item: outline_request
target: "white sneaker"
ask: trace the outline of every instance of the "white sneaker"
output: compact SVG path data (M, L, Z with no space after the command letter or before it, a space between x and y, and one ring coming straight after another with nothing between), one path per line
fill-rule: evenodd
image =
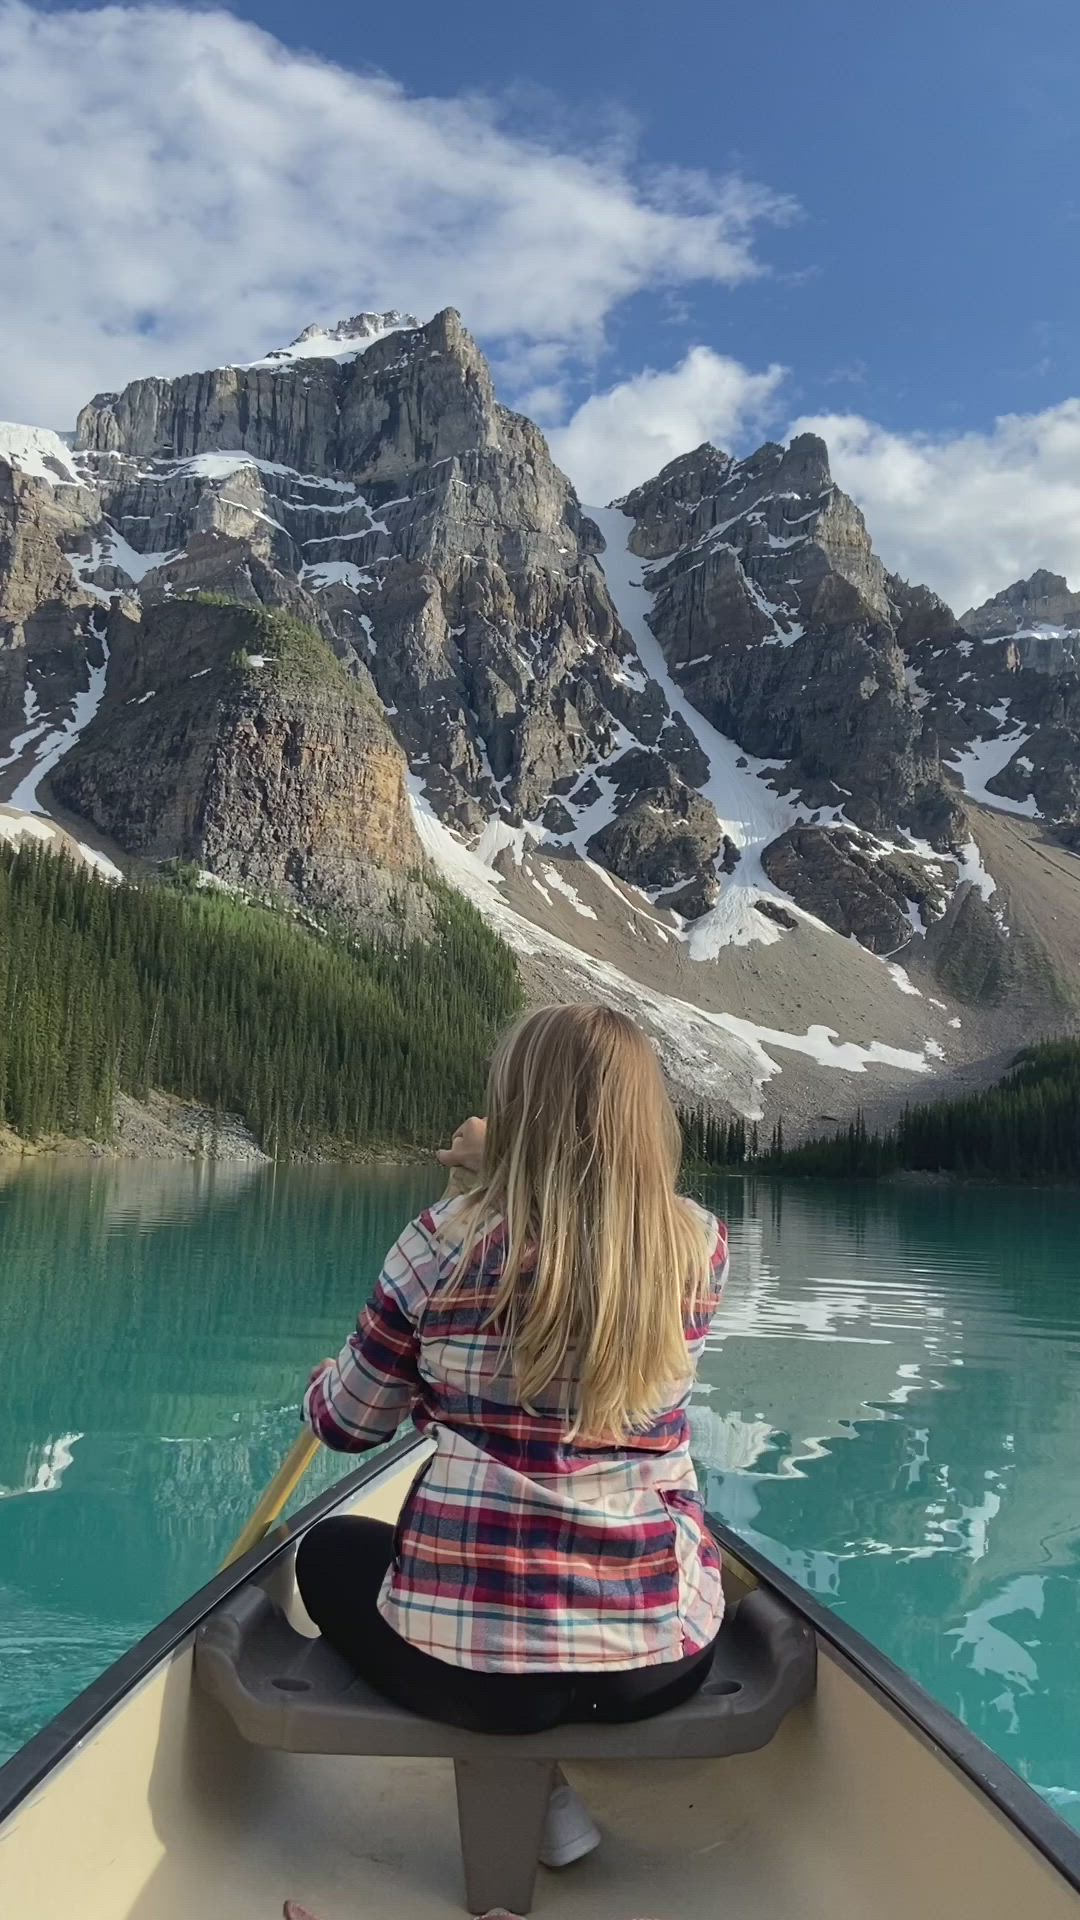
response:
M560 1770L556 1775L546 1814L538 1856L541 1864L549 1868L561 1868L569 1865L593 1851L600 1844L601 1835L582 1799L566 1780Z

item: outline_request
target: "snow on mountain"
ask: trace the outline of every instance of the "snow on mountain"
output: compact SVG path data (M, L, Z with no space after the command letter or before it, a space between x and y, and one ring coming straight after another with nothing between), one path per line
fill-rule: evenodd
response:
M46 810L39 798L40 787L48 775L75 743L97 714L105 692L109 658L108 644L102 631L98 637L102 657L98 665L89 664L87 688L75 694L68 717L36 744L34 764L12 793L8 803L13 809L28 814L44 814Z
M52 430L0 421L0 458L22 473L52 485L61 484L80 484L80 478L68 447L58 434Z
M15 846L33 844L63 851L95 870L101 877L117 883L122 881L123 876L119 869L105 854L74 838L38 812L21 812L3 802L0 806L0 843Z
M989 784L1013 761L1028 772L1032 763L1019 757L1019 751L1030 739L1030 731L1023 726L1009 726L1009 702L1003 702L990 710L1000 730L988 738L974 740L964 749L956 752L949 762L959 776L965 793L982 804L1004 811L1032 818L1040 816L1034 796L1029 793L1022 801L989 789Z
M396 332L417 330L420 323L411 315L392 310L382 313L364 312L328 328L316 324L308 326L285 348L273 350L264 357L250 363L241 363L247 370L284 368L305 359L331 359L343 364L353 361L376 341Z
M700 790L715 809L720 825L740 852L740 860L726 880L718 903L692 926L689 938L691 957L711 960L724 945L769 944L783 938L779 925L754 910L756 902L767 897L787 900L764 874L760 851L797 820L800 809L764 784L771 763L755 759L715 729L681 693L669 671L664 655L647 622L654 596L642 583L647 563L631 552L628 543L634 522L620 507L586 509L604 536L606 544L602 560L606 582L623 625L630 634L646 672L662 690L673 713L685 722L704 754L709 767L708 778Z
M707 1009L675 995L655 991L610 962L575 947L511 906L503 877L479 853L466 847L437 817L416 775L409 782L415 824L426 853L445 878L471 901L518 954L558 961L561 971L586 994L600 993L609 1003L623 1008L651 1032L676 1083L702 1100L714 1100L718 1093L749 1119L762 1117L761 1091L783 1068L785 1056L798 1055L819 1067L862 1076L873 1066L887 1066L909 1075L924 1075L940 1055L940 1043L930 1037L918 1048L897 1047L875 1039L866 1044L842 1040L833 1028L813 1023L802 1033L773 1027L726 1012Z
M0 454L41 482L12 503L28 561L0 647L0 771L26 819L49 772L57 795L128 852L147 841L165 858L179 829L159 798L177 778L145 652L193 598L207 627L179 700L201 740L218 725L207 695L216 621L225 640L236 609L282 609L322 633L381 721L342 777L385 797L410 774L416 830L434 863L475 902L521 956L530 993L605 995L651 1027L685 1091L753 1113L783 1064L785 1118L850 1111L859 1095L833 1096L831 1086L871 1072L897 1102L910 1078L976 1055L979 1015L959 1027L953 997L966 941L990 979L984 948L1002 921L960 792L1018 816L1066 819L1071 801L1045 802L1046 768L1071 757L1034 696L1071 661L1058 582L1040 583L994 616L1051 658L1038 679L1015 672L1015 657L959 630L946 607L886 577L859 513L832 481L825 444L808 435L738 461L710 446L685 455L617 506L583 512L535 426L499 405L487 362L451 309L422 326L406 313L367 314L315 328L249 366L137 382L84 408L74 455L57 435L0 428ZM303 778L258 821L225 809L212 846L185 842L178 855L227 874L243 859L266 887L268 850L304 846ZM322 911L307 855L287 866L299 906ZM116 764L116 736L145 746L147 780ZM986 858L1007 891L1010 850L991 837ZM88 612L113 644L112 670L89 639ZM1006 767L1011 802L988 790Z

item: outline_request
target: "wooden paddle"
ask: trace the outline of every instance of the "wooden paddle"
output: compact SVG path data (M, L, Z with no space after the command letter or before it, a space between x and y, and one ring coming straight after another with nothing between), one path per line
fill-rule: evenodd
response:
M259 1501L251 1516L222 1563L221 1571L231 1565L262 1540L274 1525L318 1451L321 1443L317 1435L305 1428L296 1439Z
M222 1563L220 1571L225 1570L261 1541L275 1524L319 1449L321 1442L315 1434L306 1429L300 1433L261 1497L254 1511ZM463 1169L453 1168L441 1199L455 1197L469 1190L477 1181Z

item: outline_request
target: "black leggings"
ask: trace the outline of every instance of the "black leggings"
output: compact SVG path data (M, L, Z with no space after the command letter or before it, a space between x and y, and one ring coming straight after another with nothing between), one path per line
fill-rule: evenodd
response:
M357 1517L335 1517L318 1524L301 1539L295 1572L304 1607L321 1632L377 1691L417 1714L480 1733L534 1733L567 1721L627 1722L648 1718L684 1702L700 1687L711 1665L713 1647L672 1663L612 1672L503 1674L449 1664L412 1646L386 1623L375 1604L393 1555L394 1531L388 1523Z

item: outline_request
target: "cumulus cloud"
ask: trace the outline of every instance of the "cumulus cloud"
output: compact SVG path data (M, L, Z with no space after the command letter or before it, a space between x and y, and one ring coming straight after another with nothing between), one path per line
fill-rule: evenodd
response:
M609 140L591 153L511 127L496 104L475 98L417 98L386 78L354 73L287 49L263 31L226 13L157 6L40 12L15 0L0 6L0 119L5 135L5 183L0 205L0 412L64 426L90 392L147 372L170 372L259 355L313 319L332 321L363 306L401 306L426 315L450 303L505 360L548 382L567 360L598 351L611 310L634 293L702 281L735 284L757 271L752 241L759 222L787 217L790 203L741 177L640 169L624 145Z
M1080 399L1072 398L1036 414L1001 416L989 431L944 438L892 432L856 414L827 414L799 419L790 431L815 431L828 441L834 475L864 510L874 544L889 567L911 581L929 584L960 613L1041 566L1066 575L1073 586L1080 586Z
M549 430L548 437L557 460L573 480L581 499L600 506L657 473L669 460L708 440L728 449L742 445L748 434L758 433L772 413L785 370L775 365L754 373L739 362L698 345L671 371L645 370L602 393L588 397L565 425Z

